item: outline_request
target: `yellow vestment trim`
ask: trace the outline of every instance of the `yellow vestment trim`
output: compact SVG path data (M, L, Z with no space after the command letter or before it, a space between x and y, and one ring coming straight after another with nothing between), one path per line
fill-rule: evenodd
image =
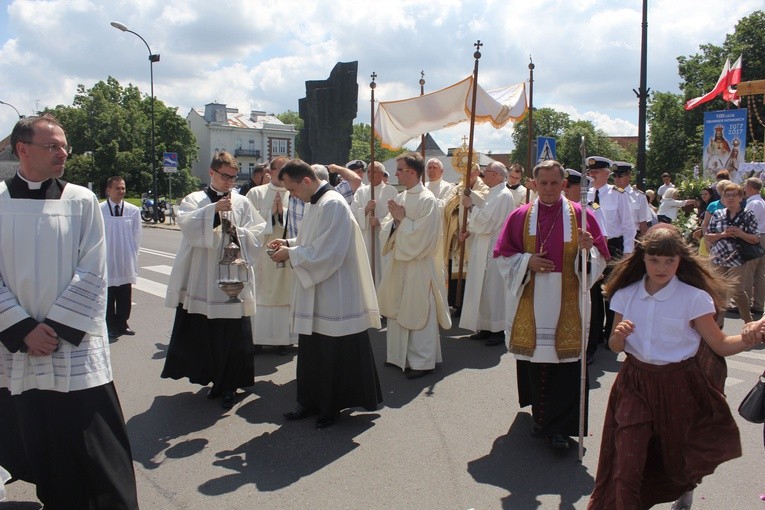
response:
M563 244L562 292L561 307L555 337L558 359L566 359L579 357L581 350L581 318L578 295L578 278L573 269L578 251L578 232L574 208L569 205L568 209L572 240ZM514 353L532 357L536 347L536 328L534 302L535 272L531 272L529 283L524 288L518 306L513 324L510 351ZM533 206L527 210L524 226L524 253L536 253L536 236L530 235L530 221ZM575 308L576 313L564 313L565 306Z

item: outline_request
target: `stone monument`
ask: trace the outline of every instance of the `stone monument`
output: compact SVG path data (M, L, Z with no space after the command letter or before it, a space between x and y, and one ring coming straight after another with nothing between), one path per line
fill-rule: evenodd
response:
M316 163L325 164L334 163L343 165L349 159L353 122L357 114L358 94L357 73L358 62L338 62L331 72L327 80L306 81L306 97L299 100L299 114L305 124L300 132L301 143L298 151L301 158L310 164Z

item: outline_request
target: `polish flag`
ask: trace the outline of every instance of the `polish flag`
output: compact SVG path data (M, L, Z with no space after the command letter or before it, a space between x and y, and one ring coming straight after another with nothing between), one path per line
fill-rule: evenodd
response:
M730 71L730 62L727 58L720 76L713 90L702 96L688 100L684 106L685 110L690 110L701 104L708 102L727 90L728 87L727 82L727 78Z
M742 57L741 55L731 67L728 73L727 82L727 86L723 93L723 100L734 103L737 106L739 106L740 100L736 90L731 86L740 83L742 71Z

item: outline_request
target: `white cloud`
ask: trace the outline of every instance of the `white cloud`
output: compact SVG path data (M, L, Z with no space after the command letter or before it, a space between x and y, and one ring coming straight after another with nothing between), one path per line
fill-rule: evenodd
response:
M511 2L500 0L389 0L384 3L352 0L284 0L280 1L210 0L52 0L45 2L10 0L0 18L0 76L0 98L30 115L36 107L70 104L80 82L87 87L111 75L123 84L132 83L149 93L147 49L136 36L109 27L109 21L120 21L144 37L154 53L161 53L161 61L154 66L156 96L184 116L190 108L216 100L240 109L259 108L275 113L297 109L307 80L325 79L337 61L359 61L359 101L357 122L369 122L370 74L377 72L376 100L387 101L419 95L420 70L425 72L426 93L443 88L472 73L474 41L482 40L479 80L487 89L527 80L529 55L534 59L534 106L552 106L592 122L611 135L625 135L637 133L637 100L633 91L639 84L641 3L634 0L539 0L535 2ZM763 6L761 0L743 0L714 11L692 0L653 0L649 3L648 86L653 90L678 90L677 56L694 54L703 43L721 44L740 18ZM510 149L510 127L498 131L480 124L476 129L476 147L501 153ZM444 148L459 145L469 129L466 124L432 134ZM15 121L15 111L0 104L0 132L9 133Z

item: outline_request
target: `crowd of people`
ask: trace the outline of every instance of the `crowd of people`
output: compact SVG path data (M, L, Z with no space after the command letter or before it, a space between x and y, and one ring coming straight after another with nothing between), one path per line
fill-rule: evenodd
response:
M486 346L505 345L516 360L518 404L531 407L532 433L555 449L567 449L588 424L587 369L602 345L627 355L611 391L604 427L597 477L589 508L646 508L658 502L674 501L674 509L690 508L694 487L719 464L741 454L740 438L723 393L723 382L709 365L764 341L765 323L751 320L765 305L765 262L743 260L738 242L765 245L765 206L758 178L740 185L723 180L703 197L701 234L710 256L700 255L671 224L682 201L666 174L656 212L650 195L630 186L631 164L588 156L585 175L551 160L540 162L527 177L522 166L497 163L471 168L464 183L445 183L442 160L408 152L396 157L396 187L388 183L382 163L355 160L343 165L314 165L280 156L257 168L241 194L234 191L240 164L224 150L211 160L208 187L185 196L176 213L182 239L171 273L165 303L176 312L162 376L208 386L207 396L228 410L236 404L238 390L254 384L254 354L269 345L283 355L297 345L295 408L283 414L288 421L314 416L316 429L332 426L344 409L375 411L383 397L368 330L387 326L384 365L398 370L409 380L429 376L442 360L441 332L458 320L468 340L482 340ZM125 200L126 180L116 175L106 183L107 200L100 205L92 192L62 180L69 148L64 130L53 116L20 119L10 140L21 166L14 177L0 184L0 232L36 232L0 246L0 427L0 471L34 484L45 508L138 508L130 447L111 372L108 339L135 333L128 324L140 239L140 216ZM731 298L746 323L740 335L725 335L720 329Z

